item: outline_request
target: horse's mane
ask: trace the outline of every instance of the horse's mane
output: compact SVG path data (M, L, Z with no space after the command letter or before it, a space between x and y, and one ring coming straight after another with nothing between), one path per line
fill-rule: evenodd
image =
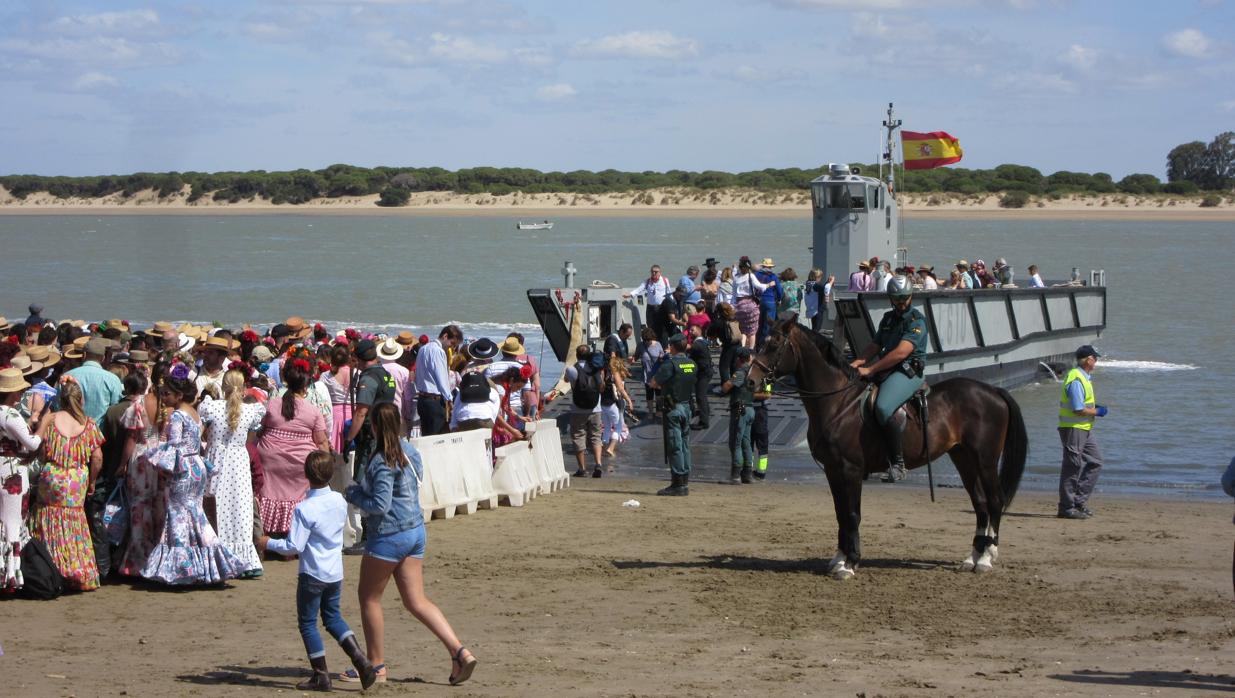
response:
M797 330L808 338L818 350L828 364L842 372L848 378L853 378L856 374L856 370L852 368L831 340L819 333L801 326L796 326Z

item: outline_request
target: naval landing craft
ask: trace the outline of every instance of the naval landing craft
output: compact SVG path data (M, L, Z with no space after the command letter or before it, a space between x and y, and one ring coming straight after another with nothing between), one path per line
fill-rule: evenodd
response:
M1076 346L1095 343L1105 330L1107 301L1104 270L1093 270L1085 280L1075 268L1069 280L1046 282L1046 288L1003 287L995 289L915 291L914 304L926 317L931 334L924 369L929 383L963 375L1009 389L1059 374L1072 364ZM830 164L825 174L811 181L812 264L837 280L832 302L819 311L825 313L825 335L848 354L867 345L890 304L885 293L851 291L843 286L859 262L877 256L905 267L909 250L902 244L899 210L892 157L896 129L900 126L889 104L882 177L870 177L847 165ZM597 348L625 321L636 328L630 344L631 355L649 310L643 297L627 297L632 290L600 280L581 287L575 284L576 269L567 261L563 267L564 287L527 290L534 314L558 360L566 363L580 342ZM806 432L806 415L797 398L777 396L769 404L769 436L772 447L802 446ZM692 443L727 443L727 398L713 397L711 427L692 435ZM646 419L632 430L632 437L660 441L660 423ZM641 373L637 366L626 389L637 402L642 394ZM546 413L549 417L566 413L569 399L557 401Z

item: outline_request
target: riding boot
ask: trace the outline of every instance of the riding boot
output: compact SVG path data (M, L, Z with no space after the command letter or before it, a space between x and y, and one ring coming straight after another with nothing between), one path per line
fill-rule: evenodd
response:
M307 680L296 685L296 689L302 691L315 691L330 692L332 688L331 680L328 671L325 656L310 657L310 663L313 670L313 675Z
M354 634L350 634L344 640L339 643L353 664L361 681L362 688L367 689L377 680L377 672L365 653L361 650Z
M752 476L752 466L745 466L740 469L740 482L743 484L752 484L753 481Z
M689 493L688 482L689 484L689 473L681 475L680 488L680 493L676 496L687 496Z
M721 484L734 485L741 484L740 476L741 466L733 465L731 468L729 478L721 481Z
M906 470L902 446L902 436L907 421L903 409L898 409L888 420L884 427L885 444L889 466L887 472L882 478L882 482L891 483L904 479L906 475Z
M671 484L665 488L660 490L655 493L659 496L678 496L678 490L680 490L681 486L682 477L675 473L671 474Z

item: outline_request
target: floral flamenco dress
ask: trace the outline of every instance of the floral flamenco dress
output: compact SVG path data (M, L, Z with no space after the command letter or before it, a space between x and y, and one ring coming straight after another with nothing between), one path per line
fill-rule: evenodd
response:
M63 576L67 587L84 591L97 589L100 583L92 539L84 507L88 487L90 457L95 450L102 447L104 440L94 420L88 420L83 431L74 437L65 437L53 423L46 436L44 462L38 475L37 503L30 528L32 537L44 541L54 563Z
M184 412L177 409L169 419L163 440L145 453L146 462L166 474L166 514L161 534L139 575L150 580L172 585L217 584L238 576L245 570L245 564L223 545L208 521L202 508L202 501L213 466L201 457L201 425Z
M145 457L145 452L159 445L159 430L145 412L143 400L134 400L122 418L122 425L129 430L135 440L135 448L127 466L126 483L126 493L129 510L129 531L125 554L120 567L120 573L127 576L139 576L144 567L151 550L157 542L164 527L165 513L165 498L160 489L159 472Z

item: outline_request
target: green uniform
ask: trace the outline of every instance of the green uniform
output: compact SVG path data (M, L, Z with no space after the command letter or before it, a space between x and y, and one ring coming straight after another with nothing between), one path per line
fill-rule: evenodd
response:
M875 407L876 418L880 425L885 424L892 414L921 387L924 378L920 375L911 376L904 368L905 364L924 361L928 339L928 331L925 316L911 305L903 314L894 309L889 310L882 319L873 341L880 347L877 359L885 356L899 345L901 341L909 341L914 347L910 355L898 366L893 369L881 383Z
M654 377L657 384L661 386L666 404L662 424L664 434L666 455L671 471L676 475L688 475L692 465L689 444L691 409L691 399L695 389L697 366L687 356L678 354L672 355L664 361Z
M729 432L729 446L731 453L731 466L752 468L753 462L753 453L751 439L751 428L754 421L755 413L753 406L753 392L747 384L748 368L741 368L734 371L730 379L731 389L729 393L731 410Z

